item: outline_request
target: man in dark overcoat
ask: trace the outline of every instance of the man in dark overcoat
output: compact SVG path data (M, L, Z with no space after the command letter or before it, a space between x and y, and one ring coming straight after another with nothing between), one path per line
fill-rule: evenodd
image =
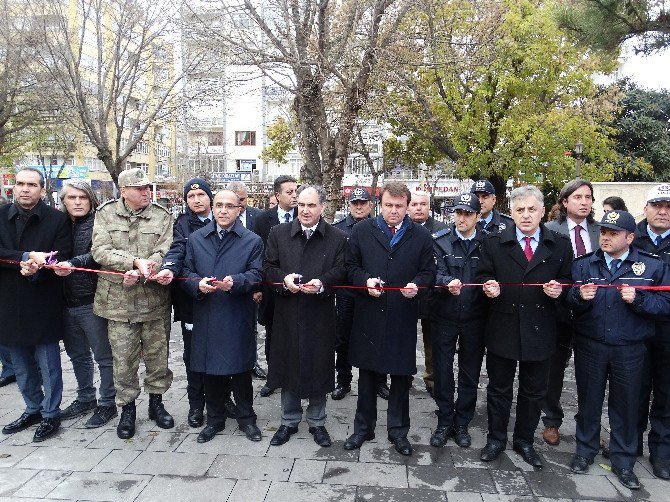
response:
M274 329L268 378L268 386L281 389L282 424L271 440L272 445L284 445L297 430L302 417L301 399L309 399L306 417L310 432L319 446L331 446L331 440L325 427L327 394L334 389L334 361L336 330L334 289L328 287L345 284L346 278L344 259L346 235L325 222L322 217L327 193L321 187L302 186L298 196L298 220L273 227L268 238L264 267L266 278L276 293L276 307L274 311Z
M281 175L274 179L273 190L278 202L276 206L262 212L255 217L252 230L260 236L266 249L270 230L275 226L281 223L292 222L297 216L297 183L294 177L286 175ZM274 294L270 287L265 286L262 291L259 308L259 323L265 327L265 351L266 359L269 366L271 353L270 349L273 329L274 307ZM275 390L267 384L261 388L260 395L266 398Z
M412 222L407 213L411 193L403 183L388 183L381 189L381 213L378 217L363 221L354 226L347 248L346 264L350 282L355 286L368 288L356 291L354 320L350 343L350 363L359 368L358 400L353 433L345 443L344 448L349 450L358 448L367 440L373 439L377 416L376 399L377 374L391 374L391 382L387 420L388 438L402 455L411 455L412 449L407 437L410 424L409 413L409 391L412 375L416 373L416 351L418 308L417 296L419 289L434 286L436 268L432 250L432 235L419 224ZM403 289L384 291L384 285Z
M68 260L72 249L71 228L65 214L46 205L41 199L45 194L45 181L41 172L32 168L24 168L17 173L14 191L17 202L0 207L0 259L10 261L0 263L0 343L9 348L18 386L26 405L25 411L20 417L3 428L3 434L12 434L39 423L32 441L40 442L53 435L60 427L60 408L63 387L59 343L63 333L63 307L62 280L51 270L41 268L51 251L57 252L53 259Z
M546 393L550 362L556 346L556 300L567 293L560 283L570 283L573 254L569 238L548 229L540 222L544 215L544 200L541 191L534 186L528 185L513 190L510 196L514 224L495 234L490 235L483 241L481 263L476 275L478 283L484 283L483 292L491 299L485 337L487 351L486 362L489 381L487 392L488 424L489 428L487 442L479 457L484 461L493 461L505 449L516 370L519 365L519 386L513 442L513 448L532 466L542 468L542 461L533 447L533 438L540 418L541 406Z
M221 190L214 197L213 212L214 220L189 236L182 274L185 280L180 283L185 291L195 300L193 306L193 334L191 350L191 366L193 370L204 374L205 398L207 409L207 424L196 440L201 443L209 441L224 428L227 415L225 403L231 387L238 408L237 419L241 431L252 441L260 441L261 433L256 424L256 415L252 407L253 395L251 372L255 363L256 344L254 334L256 319L253 292L258 289L262 278L262 264L263 246L260 238L242 225L238 218L240 210L239 197L233 191Z

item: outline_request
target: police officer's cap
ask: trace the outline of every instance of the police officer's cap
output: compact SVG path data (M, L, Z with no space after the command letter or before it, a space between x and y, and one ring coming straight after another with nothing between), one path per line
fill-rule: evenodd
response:
M120 188L125 187L138 187L145 186L153 184L152 183L143 169L139 168L133 168L121 172L118 177L118 184Z
M612 210L605 213L599 225L602 227L612 229L618 231L634 232L636 228L636 223L634 217L629 212L621 210Z
M652 187L648 193L647 198L647 202L650 203L664 201L670 201L670 183L665 183Z
M454 211L458 210L462 210L475 213L479 213L481 210L481 206L478 198L475 194L471 192L472 193L462 193L456 196L455 203L452 209Z
M483 179L484 180L478 180L474 182L470 189L470 192L475 193L479 193L481 192L495 195L496 193L495 189L491 182L487 180Z
M370 193L365 189L361 187L357 187L353 189L349 198L349 202L360 201L371 201L372 199Z

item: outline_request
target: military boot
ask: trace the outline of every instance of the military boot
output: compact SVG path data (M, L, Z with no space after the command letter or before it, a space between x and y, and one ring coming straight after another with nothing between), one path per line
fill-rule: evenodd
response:
M158 427L165 429L169 429L174 427L174 421L172 416L166 411L162 402L162 395L158 394L150 394L149 403L149 418L155 421Z
M134 401L123 406L120 419L117 428L117 436L122 439L128 439L133 437L135 433L136 410L135 403Z

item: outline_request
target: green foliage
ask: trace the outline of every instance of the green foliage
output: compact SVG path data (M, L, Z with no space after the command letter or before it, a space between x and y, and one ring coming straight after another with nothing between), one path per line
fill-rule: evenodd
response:
M617 52L623 42L632 38L635 51L647 54L670 46L670 12L666 1L660 0L562 0L557 11L557 19L560 25L575 37L582 44L598 49Z
M287 154L294 148L294 142L295 134L285 119L278 117L275 122L268 127L267 135L271 143L262 150L260 157L264 162L275 161L280 164L285 163Z
M619 154L622 174L618 179L645 181L667 181L670 177L670 91L656 91L641 89L628 81L620 83L624 93L614 125L615 131L616 150Z
M422 26L417 29L428 34L422 44L430 58L417 72L419 82L392 93L391 121L396 133L433 142L443 156L457 162L457 173L464 177L484 176L543 184L561 185L574 176L575 159L565 155L580 139L584 145L583 177L596 181L613 179L616 169L616 157L610 137L614 106L607 96L599 96L592 80L593 73L612 71L616 61L580 49L569 43L555 22L551 3L527 0L510 0L482 2L441 0L425 5L417 16ZM406 26L407 30L417 30L415 26Z

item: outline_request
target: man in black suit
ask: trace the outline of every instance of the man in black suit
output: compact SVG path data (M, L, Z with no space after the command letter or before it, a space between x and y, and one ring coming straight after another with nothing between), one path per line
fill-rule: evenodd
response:
M421 300L419 310L419 317L421 325L423 339L425 359L425 372L423 377L426 389L431 396L433 396L434 382L432 352L432 343L430 315L432 297L429 293ZM431 215L430 194L424 191L417 191L412 193L411 199L408 210L408 213L412 221L421 225L429 231L432 235L441 230L447 228L447 225L437 220Z
M257 208L248 206L248 187L242 182L235 181L228 183L225 190L230 190L238 196L241 210L238 218L244 227L251 231L254 231L254 222L256 217L264 211ZM267 375L264 369L258 363L257 359L252 372L257 378L266 379ZM262 293L258 292L254 294L254 301L258 304L262 297ZM257 329L255 326L254 331L254 335L257 340Z
M519 389L517 397L516 420L513 437L513 448L530 465L540 468L544 465L533 447L534 434L540 418L542 402L546 394L550 362L556 346L556 300L567 293L560 283L571 283L572 246L568 237L549 230L541 222L545 212L543 194L536 187L528 185L513 190L510 196L514 224L485 238L482 248L481 263L476 275L476 283L483 283L483 291L491 300L485 336L487 352L486 362L489 381L487 392L488 423L489 427L487 442L479 457L484 461L493 461L506 448L508 427L517 363L519 367Z
M593 190L590 182L582 179L576 179L568 182L560 191L558 201L560 207L557 219L547 223L546 228L570 237L574 256L579 257L598 249L599 243L599 228L593 217ZM546 443L555 446L559 444L560 438L559 431L564 415L560 400L563 388L565 370L571 358L574 333L572 314L566 306L559 305L557 319L557 340L556 351L552 357L547 392L543 405L543 413L542 420L544 424L543 438Z
M262 212L256 216L253 225L253 231L260 236L266 250L268 238L271 228L281 223L292 222L297 216L297 183L294 177L287 175L279 175L274 182L273 189L278 201L277 206ZM259 321L266 329L265 355L269 365L269 360L274 311L274 300L272 290L268 287L264 287L260 300ZM268 397L275 390L264 384L260 392L262 397Z

